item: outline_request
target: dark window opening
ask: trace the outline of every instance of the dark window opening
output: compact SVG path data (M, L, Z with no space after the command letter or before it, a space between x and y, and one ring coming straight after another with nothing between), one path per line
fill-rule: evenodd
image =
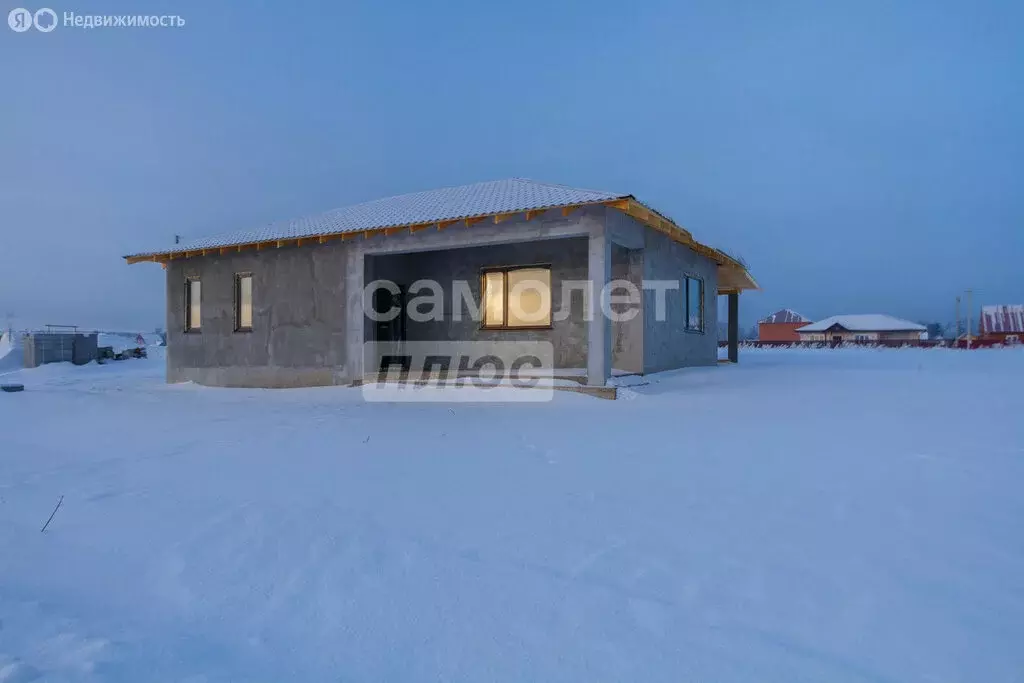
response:
M705 314L704 309L704 284L702 279L688 276L684 279L686 307L686 331L704 332L704 321Z

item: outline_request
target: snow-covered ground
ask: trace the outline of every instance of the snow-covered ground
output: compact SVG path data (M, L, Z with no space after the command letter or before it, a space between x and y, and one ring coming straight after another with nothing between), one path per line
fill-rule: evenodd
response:
M75 367L63 363L14 373L26 392L0 395L0 681L508 681L1004 682L1024 681L1024 350L741 350L741 364L668 373L629 389L615 402L559 392L551 403L366 404L356 389L231 390L162 383L161 348L148 359ZM46 532L39 532L61 495L64 501Z

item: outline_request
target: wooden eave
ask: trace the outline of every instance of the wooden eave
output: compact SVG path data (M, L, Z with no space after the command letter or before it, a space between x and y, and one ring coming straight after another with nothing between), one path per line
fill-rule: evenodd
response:
M636 201L631 195L627 197L584 204L558 205L515 212L500 212L450 219L428 223L407 224L292 238L274 239L184 251L170 251L124 257L127 263L156 262L164 265L171 260L215 253L222 255L230 251L239 252L248 249L258 250L313 244L324 244L332 240L345 240L360 237L367 239L378 235L387 236L403 233L415 233L430 228L442 230L460 223L467 227L488 219L498 224L524 213L528 222L551 209L560 209L563 217L570 215L573 211L588 206L601 205L621 211L648 227L664 234L674 241L683 244L716 263L718 267L719 293L731 293L760 288L743 264L721 251L697 241L690 232L666 217Z

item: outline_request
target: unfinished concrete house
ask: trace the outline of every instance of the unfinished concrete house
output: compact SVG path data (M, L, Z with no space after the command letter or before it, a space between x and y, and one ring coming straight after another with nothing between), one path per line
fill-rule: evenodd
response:
M587 190L520 179L508 179L390 197L253 229L229 233L126 256L128 263L160 262L166 270L167 332L167 381L238 387L287 387L360 383L373 368L367 367L363 347L372 341L468 340L477 341L539 340L551 343L557 370L574 371L590 386L604 386L613 373L645 373L717 363L717 295L728 295L730 359L736 361L739 292L758 287L742 262L696 240L691 233L628 194ZM632 283L640 296L632 303L637 314L623 320L587 313L596 293L612 281ZM415 303L417 284L427 280L443 289L444 312L425 320L405 314ZM382 322L367 314L372 311L402 309L395 319ZM536 284L532 290L515 286L525 279ZM368 294L370 283L392 283ZM511 312L531 308L528 320Z

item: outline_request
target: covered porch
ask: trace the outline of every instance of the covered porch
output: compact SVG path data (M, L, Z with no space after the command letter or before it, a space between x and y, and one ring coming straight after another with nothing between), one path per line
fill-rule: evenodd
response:
M435 341L551 342L553 354L551 366L575 385L606 386L613 374L643 372L642 342L644 321L641 301L630 320L614 321L602 314L600 293L605 284L617 277L642 286L643 238L640 225L633 232L606 229L604 207L583 207L570 215L557 209L506 225L457 223L420 231L352 242L347 264L348 376L357 378L377 375L378 367L370 367L361 347L369 342L390 341L420 342ZM512 320L508 296L518 270L530 270L532 276L544 278L549 288L546 317L526 322ZM488 287L504 286L505 320L488 319ZM376 320L379 310L397 304L411 313L389 321ZM391 282L399 292L370 295L364 294L368 284ZM422 315L424 308L439 308L442 315Z
M346 374L355 381L378 377L380 367L363 351L369 342L479 341L545 341L553 345L552 365L561 380L590 387L607 387L612 376L645 373L645 326L653 325L644 312L650 297L644 290L646 226L606 207L581 207L572 212L556 209L524 215L505 224L455 221L418 230L374 235L349 242L346 270ZM510 286L516 270L536 270L549 283L549 317L534 324L513 324L507 318L499 324L487 319L488 281ZM727 295L730 307L730 360L738 361L738 294L750 285L745 270L735 273L719 264L712 292ZM421 308L424 303L441 309L442 315L422 318L401 315L399 320L379 321L376 314L397 304L404 310ZM607 291L606 284L615 280L629 281L641 294L635 304L623 304L622 292ZM393 291L366 295L367 285L383 282L394 284ZM608 316L605 311L621 312L632 307L634 315ZM716 335L716 317L705 332Z

